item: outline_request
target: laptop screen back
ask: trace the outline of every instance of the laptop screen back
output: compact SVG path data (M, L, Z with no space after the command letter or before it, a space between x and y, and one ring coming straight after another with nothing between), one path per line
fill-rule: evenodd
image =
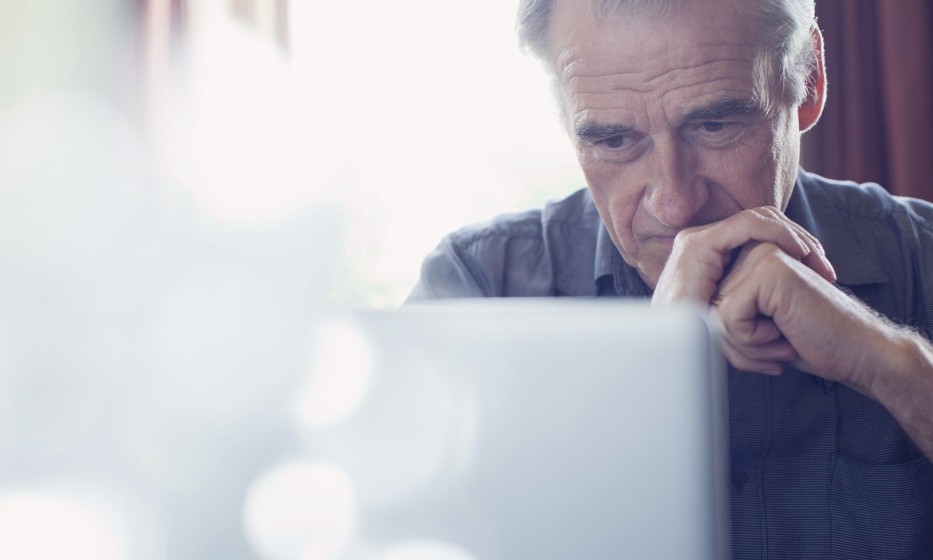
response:
M398 311L363 311L344 319L366 340L367 364L366 390L347 417L310 432L305 448L319 459L339 466L348 474L357 510L353 539L335 557L401 560L467 560L647 558L722 558L728 556L727 419L724 369L701 313L693 308L654 309L642 302L498 301L418 305Z

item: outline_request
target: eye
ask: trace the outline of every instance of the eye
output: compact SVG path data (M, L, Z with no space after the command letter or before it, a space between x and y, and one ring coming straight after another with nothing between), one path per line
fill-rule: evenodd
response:
M614 149L618 149L622 147L627 143L625 135L617 135L602 139L598 142L607 148Z
M697 145L715 149L723 148L732 145L743 137L743 132L747 131L747 126L740 122L732 121L700 121L688 127L684 132L686 138Z
M701 124L702 131L706 133L715 133L723 131L724 129L728 127L729 123L722 122L718 121L708 121Z
M646 146L650 144L646 139L645 135L632 131L628 131L608 135L598 139L588 140L590 152L594 158L607 162L622 163L633 161L643 153Z

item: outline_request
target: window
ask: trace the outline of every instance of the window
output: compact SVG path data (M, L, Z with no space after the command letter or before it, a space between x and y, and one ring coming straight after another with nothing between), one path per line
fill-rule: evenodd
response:
M338 230L324 240L296 239L295 243L339 243L329 302L383 306L400 303L416 280L421 259L449 230L502 213L541 205L545 199L568 193L584 184L554 111L547 80L536 62L518 52L513 30L515 3L491 0L452 4L427 0L335 2L264 0L196 0L151 3L150 21L175 22L174 41L160 43L154 35L148 43L175 53L161 58L166 72L154 82L152 120L162 160L209 219L247 225L292 220L310 206L340 215Z

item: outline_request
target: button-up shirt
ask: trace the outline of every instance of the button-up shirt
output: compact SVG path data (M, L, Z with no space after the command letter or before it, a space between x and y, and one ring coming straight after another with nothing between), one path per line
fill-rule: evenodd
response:
M787 368L781 376L775 377L729 370L729 387L732 533L734 558L933 559L933 467L882 405L851 389ZM468 227L447 236L423 263L422 275L409 300L461 297L650 297L651 291L634 269L625 263L602 223L587 189L538 210L503 216L487 223ZM899 324L910 326L929 338L933 335L933 204L891 196L877 185L834 181L800 171L785 214L819 239L837 273L839 287Z

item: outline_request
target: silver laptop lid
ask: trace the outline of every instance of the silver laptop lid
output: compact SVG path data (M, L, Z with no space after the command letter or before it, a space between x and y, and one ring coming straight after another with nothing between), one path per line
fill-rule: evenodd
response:
M305 453L334 478L334 504L343 501L344 522L329 534L318 531L317 555L340 559L443 560L722 558L728 557L727 402L724 367L701 311L692 307L650 308L647 303L626 301L498 300L418 305L396 311L364 311L336 318L321 338L321 365L312 403L307 403Z

